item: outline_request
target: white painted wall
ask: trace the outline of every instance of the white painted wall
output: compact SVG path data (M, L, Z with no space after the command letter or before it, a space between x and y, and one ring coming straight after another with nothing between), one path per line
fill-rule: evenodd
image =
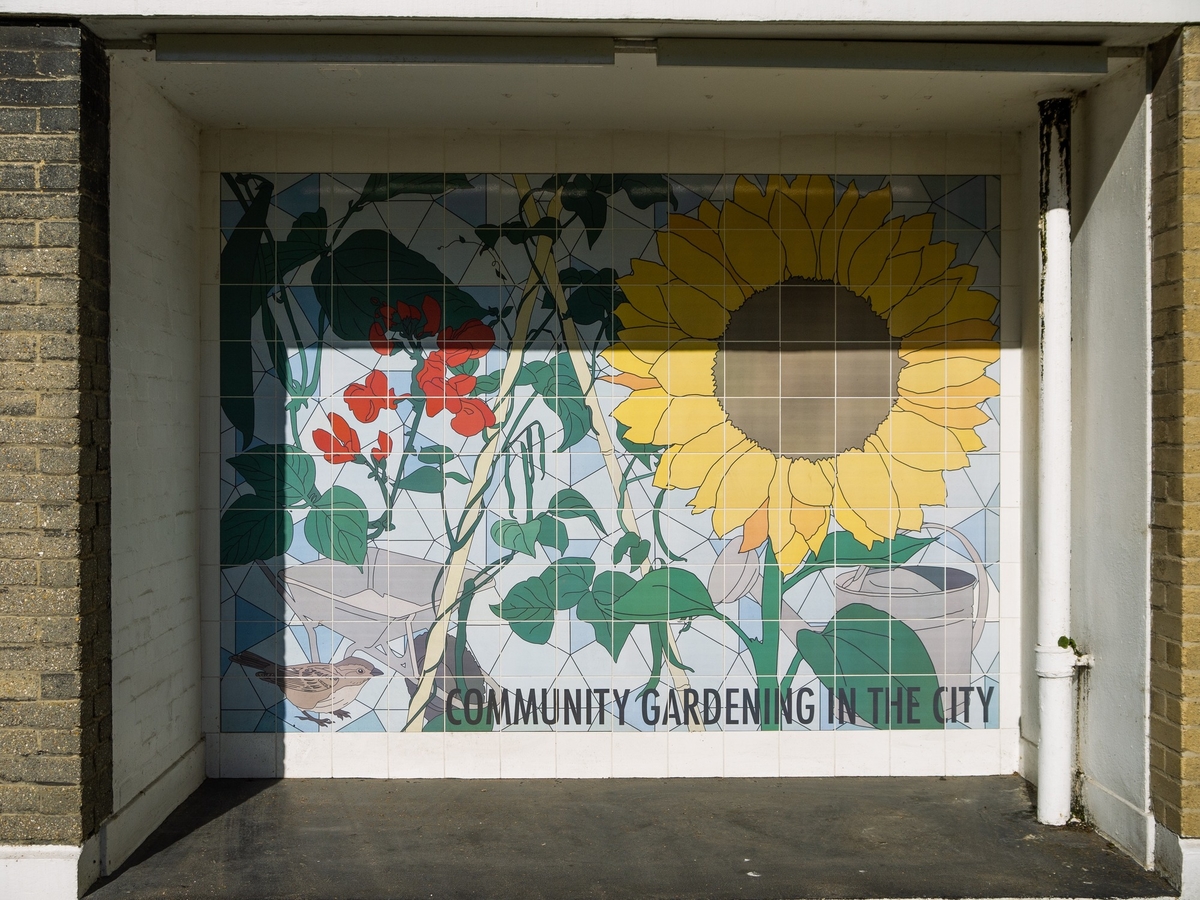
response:
M1149 706L1150 339L1149 335L1148 152L1146 77L1141 61L1130 65L1078 99L1073 126L1074 412L1073 466L1074 470L1072 574L1073 637L1094 659L1094 668L1081 672L1078 751L1084 804L1097 826L1146 865L1152 863L1153 823L1149 808L1148 710Z
M107 868L117 865L202 779L198 526L199 486L199 272L195 240L199 190L199 130L117 57L112 60L111 190L112 550L114 817L106 824Z

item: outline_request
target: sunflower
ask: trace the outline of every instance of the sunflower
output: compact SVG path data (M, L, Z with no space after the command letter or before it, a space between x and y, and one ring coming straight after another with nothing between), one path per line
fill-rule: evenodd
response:
M656 237L661 263L637 258L619 283L627 301L614 310L622 328L604 356L617 372L607 378L632 390L613 412L631 441L665 446L653 480L659 488L696 490L689 504L695 514L711 510L713 530L720 538L741 527L744 552L769 541L786 573L823 542L833 519L865 546L923 526L923 506L946 504L945 471L967 467L967 454L984 446L974 430L990 418L979 404L998 393L998 384L984 372L998 357L993 295L973 289L976 267L955 264L956 244L932 241L933 214L893 218L890 186L861 195L853 183L839 196L828 176L802 176L791 181L771 176L764 189L741 177L720 209L704 200L693 215L672 215Z

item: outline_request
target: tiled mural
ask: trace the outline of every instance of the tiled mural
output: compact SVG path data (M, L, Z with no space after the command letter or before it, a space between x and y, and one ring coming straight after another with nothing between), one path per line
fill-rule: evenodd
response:
M221 201L221 729L226 732L992 729L999 723L999 183L995 176L755 176L226 173Z

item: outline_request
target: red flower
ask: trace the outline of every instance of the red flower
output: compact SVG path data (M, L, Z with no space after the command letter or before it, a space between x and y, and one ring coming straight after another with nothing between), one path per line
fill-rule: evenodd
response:
M386 432L380 431L378 435L377 447L371 449L371 455L377 462L381 462L386 459L392 450L393 444L391 437Z
M314 443L323 453L328 463L341 464L353 461L361 449L359 438L343 417L332 412L328 417L334 433L321 429L314 431L313 436Z
M451 423L452 429L462 436L469 437L479 434L485 427L490 427L496 424L496 418L490 407L483 401L477 398L466 398L459 401L459 409L454 413Z
M396 342L389 340L386 336L383 324L376 322L370 326L368 337L370 344L375 351L382 356L389 356L393 354Z
M357 420L363 423L374 422L383 408L396 409L398 402L394 392L389 388L386 376L377 369L368 374L363 384L353 383L345 389L344 400Z
M436 333L440 327L441 321L441 309L436 300L430 295L426 295L423 300L422 307L426 320L424 331L425 335L431 335Z
M447 378L445 358L441 352L436 352L427 357L422 367L416 374L417 383L426 396L426 411L431 416L437 415L445 408L456 414L463 403L462 398L467 397L476 385L475 377L467 375L457 375Z
M395 308L396 314L400 320L405 321L419 319L421 316L421 310L409 304L402 301L398 301Z
M495 345L495 335L493 329L479 320L473 319L465 322L457 328L448 328L439 334L437 340L438 345L445 355L448 367L454 368L462 365L472 358L482 358Z

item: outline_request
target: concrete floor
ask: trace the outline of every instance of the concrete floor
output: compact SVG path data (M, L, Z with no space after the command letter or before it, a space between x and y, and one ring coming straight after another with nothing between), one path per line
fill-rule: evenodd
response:
M373 781L351 780L209 781L163 824L121 871L92 890L90 899L222 897L228 900L426 898L555 898L638 898L813 898L1008 897L1141 898L1173 895L1169 886L1083 828L1050 829L1036 824L1027 785L1013 777L963 778L531 781Z

